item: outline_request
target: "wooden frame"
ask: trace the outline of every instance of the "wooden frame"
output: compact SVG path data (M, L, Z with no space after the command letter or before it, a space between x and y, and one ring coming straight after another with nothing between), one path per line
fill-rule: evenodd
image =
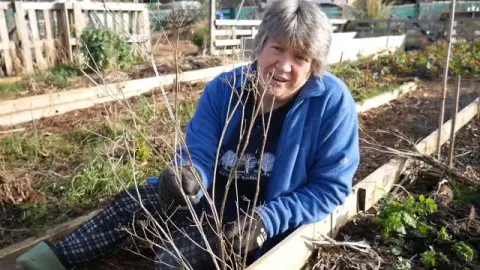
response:
M90 16L105 18L104 13L109 15L101 26L96 21L92 21L91 25L114 29L127 36L128 42L142 43L146 45L147 50L151 50L150 39L149 14L145 4L118 3L57 3L21 2L5 3L1 2L0 7L0 53L5 60L5 76L19 75L24 72L32 72L36 69L42 69L55 66L59 60L75 62L74 56L79 44L78 39L86 26ZM16 44L10 42L6 21L5 10L14 7L15 25L14 31L18 32L20 43ZM16 50L20 52L23 68L16 67L13 63ZM52 30L52 26L55 25L54 21L58 21L58 30L59 38ZM57 38L62 46L57 49L54 42ZM67 59L60 59L56 55L65 55ZM137 21L139 12L142 19ZM98 17L97 13L103 13ZM14 46L21 46L20 49Z

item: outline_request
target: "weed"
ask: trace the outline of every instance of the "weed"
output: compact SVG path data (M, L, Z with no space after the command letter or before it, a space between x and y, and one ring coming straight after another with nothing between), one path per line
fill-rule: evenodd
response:
M437 264L437 259L436 261L437 253L433 248L434 247L430 246L430 250L426 251L421 254L421 261L426 268L434 268Z
M391 77L376 73L372 73L368 68L366 70L363 66L363 60L358 61L348 61L331 66L331 72L344 81L348 87L355 101L361 101L375 96L383 92L389 91L398 86Z
M134 59L132 46L127 42L126 38L111 30L100 28L92 28L88 27L84 29L80 39L80 48L90 68L94 69L105 70L111 70L117 68L128 68L133 64Z
M388 238L392 236L402 236L406 234L408 228L423 235L430 231L434 229L425 223L425 220L428 215L436 212L438 207L432 198L426 198L421 194L416 201L415 197L409 196L406 202L401 202L390 200L383 204L380 214L376 219L376 222L380 224L385 238Z
M461 241L456 243L452 246L452 250L454 251L456 256L462 261L468 263L472 261L474 257L474 250L464 242Z
M126 188L134 185L134 176L137 180L139 185L144 184L147 176L158 175L157 169L142 168L137 164L131 164L135 161L129 161L125 164L105 161L95 157L78 175L74 176L71 182L71 186L66 193L70 201L80 203L90 200L93 198L101 198L109 195L113 195Z
M392 267L392 270L410 270L412 268L411 263L410 261L405 259L399 256L397 260Z
M453 201L457 203L463 203L468 204L473 203L480 202L480 184L469 186L464 185L455 181L452 181L453 199L454 197Z
M421 261L427 270L428 269L433 269L440 263L448 263L450 262L448 258L444 253L435 251L435 249L431 246L429 246L429 250L428 250L424 252L420 255Z
M438 234L437 239L440 240L446 241L450 241L452 240L452 236L447 232L445 226L442 226L438 232Z
M25 90L24 85L20 83L16 82L17 83L1 83L0 86L0 98L7 98L14 97L17 95L21 92Z

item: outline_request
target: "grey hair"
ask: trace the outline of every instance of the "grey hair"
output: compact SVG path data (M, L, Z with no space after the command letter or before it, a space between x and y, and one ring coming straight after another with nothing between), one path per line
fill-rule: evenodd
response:
M293 47L301 53L311 56L313 60L311 70L313 74L322 76L327 68L327 58L330 48L333 30L327 16L322 12L318 6L308 0L275 0L269 6L259 27L259 29L254 41L254 49L252 55L253 59L257 58L261 52L266 41L271 40L276 42L284 46Z

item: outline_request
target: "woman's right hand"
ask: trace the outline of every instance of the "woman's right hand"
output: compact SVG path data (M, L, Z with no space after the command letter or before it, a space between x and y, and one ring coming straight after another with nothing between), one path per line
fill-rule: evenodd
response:
M198 195L201 187L199 181L202 181L200 172L192 166L184 166L180 168L177 177L172 169L168 168L164 171L159 178L159 200L167 207L171 207L186 206L187 204L181 190L185 193L187 199L194 205L199 203L200 199Z

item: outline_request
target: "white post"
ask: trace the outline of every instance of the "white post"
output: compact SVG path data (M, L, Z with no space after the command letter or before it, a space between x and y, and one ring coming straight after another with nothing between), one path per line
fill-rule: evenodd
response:
M215 0L210 0L210 6L209 13L210 17L209 30L209 52L211 55L215 51L214 44L215 34L214 36L215 26L216 13L215 6Z

